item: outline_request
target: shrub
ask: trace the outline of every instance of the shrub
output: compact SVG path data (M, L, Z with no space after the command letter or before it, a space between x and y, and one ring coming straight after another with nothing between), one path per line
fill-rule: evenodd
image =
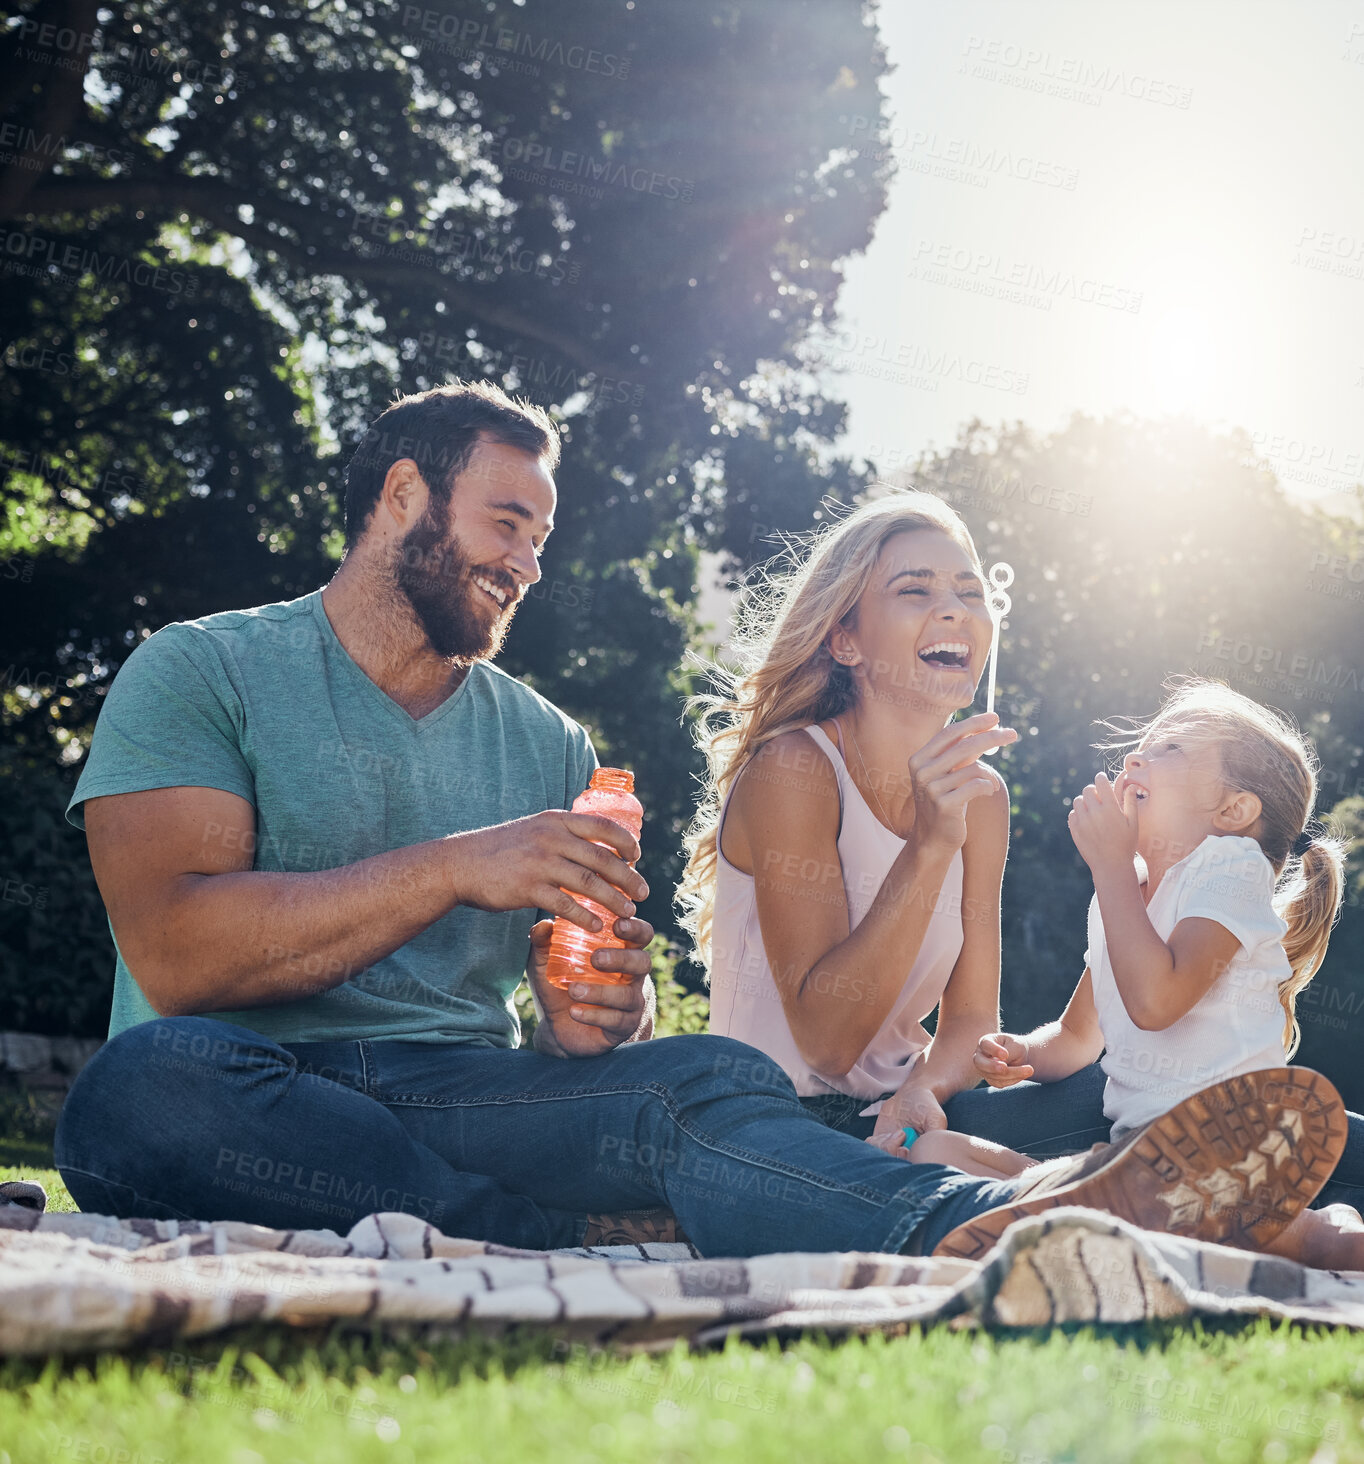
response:
M113 981L114 953L107 919L89 861L84 834L66 822L63 814L73 786L72 777L53 767L9 753L0 763L0 775L9 793L0 808L0 946L0 1028L54 1036L103 1037L107 1032Z

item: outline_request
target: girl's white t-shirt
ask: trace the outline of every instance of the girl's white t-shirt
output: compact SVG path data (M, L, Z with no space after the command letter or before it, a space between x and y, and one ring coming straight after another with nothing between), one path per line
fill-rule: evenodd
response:
M1130 1019L1114 978L1097 897L1091 900L1088 918L1089 946L1085 958L1091 972L1096 1011L1106 1046L1101 1064L1107 1076L1103 1111L1112 1122L1112 1140L1154 1118L1201 1089L1237 1074L1285 1065L1284 1014L1277 988L1292 972L1281 941L1288 927L1273 907L1275 872L1256 841L1248 837L1211 835L1166 873L1146 909L1156 933L1166 941L1181 920L1198 917L1218 922L1240 942L1240 949L1198 1003L1179 1020L1161 1031L1143 1031Z

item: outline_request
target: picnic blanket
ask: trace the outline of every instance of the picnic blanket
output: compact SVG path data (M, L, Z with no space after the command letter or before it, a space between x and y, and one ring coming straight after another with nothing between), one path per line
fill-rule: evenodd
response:
M1065 1323L1137 1323L1158 1318L1259 1316L1364 1328L1364 1274L1312 1271L1289 1261L1143 1231L1094 1210L1060 1209L1017 1222L982 1262L859 1253L770 1254L748 1259L703 1258L684 1243L536 1252L447 1237L413 1216L372 1214L343 1237L329 1231L281 1231L239 1223L124 1220L85 1214L48 1214L0 1204L0 1354L51 1354L168 1343L255 1322L297 1327L342 1322L366 1329L423 1327L454 1335L540 1329L573 1341L633 1348L667 1347L680 1338L705 1346L734 1333L751 1336L818 1328L830 1333L901 1331L915 1324L1028 1328Z

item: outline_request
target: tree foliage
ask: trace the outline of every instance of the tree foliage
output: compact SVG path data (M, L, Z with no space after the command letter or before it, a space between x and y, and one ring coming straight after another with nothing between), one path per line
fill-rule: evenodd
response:
M861 0L701 0L681 6L586 0L194 4L39 0L8 11L0 41L8 161L0 165L0 446L6 509L0 537L6 742L29 759L77 767L105 686L137 641L166 622L297 595L326 581L339 555L338 475L350 448L392 395L460 377L489 377L555 410L567 433L556 528L540 586L520 613L502 662L592 728L602 756L634 765L650 817L651 918L666 925L694 762L677 707L702 551L745 561L763 529L804 527L822 494L857 481L828 451L843 411L784 370L813 326L833 320L841 259L864 246L884 201L885 165L842 147L847 112L879 116L883 53Z
M339 473L351 446L392 395L460 377L490 377L555 410L568 436L545 578L521 610L502 662L593 728L601 756L633 765L648 812L649 917L666 928L695 764L679 714L703 551L739 570L772 552L775 534L808 528L825 493L849 503L868 481L834 453L844 414L803 367L811 338L835 324L840 261L864 247L884 202L888 148L846 148L850 113L881 121L884 59L862 0L526 0L318 0L314 3L40 0L6 9L0 35L0 653L8 895L0 908L0 1026L99 1031L109 957L82 839L59 818L107 685L137 641L166 622L302 594L325 581L340 556ZM1324 798L1351 833L1364 828L1358 529L1292 503L1240 439L1181 423L1078 419L1051 436L975 423L913 475L962 509L988 562L1007 558L1018 572L1003 650L1001 710L1025 735L1001 760L1015 794L1014 842L1005 889L1005 1015L1017 1027L1056 1015L1080 968L1089 883L1065 831L1066 801L1098 768L1095 718L1152 710L1167 674L1200 669L1299 716L1322 749ZM1359 870L1351 869L1352 903L1304 1011L1304 1052L1350 1090L1347 1052L1361 1033Z

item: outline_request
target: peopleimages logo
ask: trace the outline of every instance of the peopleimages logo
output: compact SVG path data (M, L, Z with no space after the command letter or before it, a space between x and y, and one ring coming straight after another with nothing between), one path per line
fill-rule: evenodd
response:
M1097 106L1102 104L1103 97L1117 92L1131 99L1187 110L1193 96L1190 88L1107 65L1100 66L1082 57L1055 55L1049 50L974 36L965 42L961 72L980 79L996 80L1067 100L1075 100Z
M6 368L21 370L35 370L63 376L72 374L75 358L71 352L62 352L53 347L15 341L5 342L0 337L0 360Z
M1277 684L1279 689L1289 689L1294 682L1303 687L1321 688L1321 694L1344 690L1358 694L1361 689L1359 669L1337 662L1334 666L1305 652L1293 651L1225 635L1214 629L1201 632L1197 647L1200 652L1209 652L1218 660L1244 669L1242 679L1250 678L1253 684L1265 685L1268 677L1282 678Z
M851 137L862 135L885 144L873 157L893 159L911 171L987 188L992 177L999 176L1074 192L1079 180L1078 169L1004 146L981 143L973 139L939 134L936 129L891 128L873 135L871 118L857 113L846 120Z
M18 59L40 64L53 64L63 69L84 71L94 55L106 61L111 57L130 68L127 72L112 70L106 64L101 70L102 79L122 81L141 73L180 84L221 86L231 83L232 73L213 62L206 62L188 54L174 55L164 46L150 47L125 41L108 42L100 32L83 31L25 17L4 32L6 39L13 41Z
M835 370L877 376L921 389L936 391L944 379L1018 395L1026 393L1029 383L1029 373L968 356L945 348L936 348L914 342L896 342L873 332L835 330L828 338L826 364Z
M434 226L424 222L357 208L352 210L352 234L345 247L363 253L367 259L387 258L444 273L483 269L485 276L496 276L506 272L533 275L554 285L576 283L581 273L581 263L562 254L556 256L508 240L460 231L437 231ZM409 242L426 230L431 236L426 243Z
M1360 480L1364 475L1364 451L1339 449L1336 445L1296 438L1288 434L1257 431L1252 433L1253 454L1242 460L1243 466L1253 469L1268 468L1280 482L1293 484L1305 489L1318 489L1328 493L1355 493Z
M572 42L566 45L563 41L486 23L474 18L463 19L428 7L405 5L402 18L403 27L416 29L436 43L435 48L455 58L491 57L496 59L513 58L562 67L612 79L624 79L629 73L629 58ZM520 68L538 76L538 66ZM424 48L432 43L423 41Z
M1131 314L1140 312L1143 293L1069 270L1016 259L944 241L919 239L913 248L907 277L950 286L1048 310L1055 298L1063 298Z
M521 138L511 137L502 140L494 155L500 154L502 162L543 178L553 175L581 180L587 184L620 187L681 202L690 202L694 192L694 181L647 168ZM602 197L600 190L593 196Z
M85 478L90 466L40 449L30 451L0 448L0 473L28 475L56 489L72 488L91 500L129 498L144 487L144 480L132 472L124 471L118 462L101 470L90 479Z
M136 160L132 151L82 140L73 140L64 133L38 132L35 128L13 123L0 123L0 161L16 164L30 171L44 171L53 160L59 160L76 147L81 147L85 160L130 168Z
M197 293L197 279L187 271L121 257L21 230L0 231L0 257L7 272L38 274L45 270L57 269L79 275L92 274L108 283L126 283L190 297Z

